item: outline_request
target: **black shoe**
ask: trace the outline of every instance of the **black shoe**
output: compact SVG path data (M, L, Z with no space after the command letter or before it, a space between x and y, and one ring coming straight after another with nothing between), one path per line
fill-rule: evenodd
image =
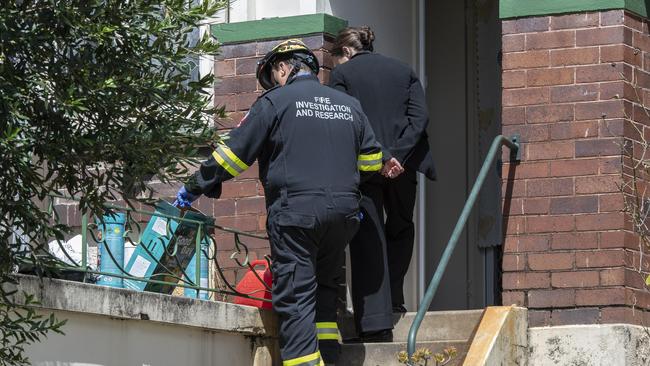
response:
M393 305L392 310L393 313L406 313L407 311L407 310L403 304L399 304L401 305Z
M393 333L391 329L387 329L383 330L366 332L362 332L360 336L358 337L343 340L344 343L350 344L363 343L388 343L393 342Z

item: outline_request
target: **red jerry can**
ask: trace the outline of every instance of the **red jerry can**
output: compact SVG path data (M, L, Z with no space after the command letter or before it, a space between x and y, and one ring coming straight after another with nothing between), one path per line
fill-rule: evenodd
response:
M271 292L260 281L250 269L236 286L237 291L243 294L247 294L251 296L271 300L272 296ZM265 260L254 260L251 264L258 276L263 279L267 286L271 289L272 283L272 274L268 266L268 262ZM252 306L264 309L271 309L272 305L270 301L265 301L236 296L234 303L236 304ZM256 267L262 267L261 269L257 269Z

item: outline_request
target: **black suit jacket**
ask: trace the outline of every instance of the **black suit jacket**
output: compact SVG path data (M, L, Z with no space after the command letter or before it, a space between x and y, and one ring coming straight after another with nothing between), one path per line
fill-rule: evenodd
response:
M416 75L408 65L380 54L363 51L358 53L347 62L338 66L331 72L329 85L358 99L368 118L378 140L392 155L406 167L421 172L430 179L435 180L436 174L433 160L430 150L426 130L429 120L424 92Z

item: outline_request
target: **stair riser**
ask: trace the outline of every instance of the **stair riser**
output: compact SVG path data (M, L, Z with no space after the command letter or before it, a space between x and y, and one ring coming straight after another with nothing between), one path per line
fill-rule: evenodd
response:
M482 310L465 311L431 312L427 313L418 331L417 340L422 342L429 341L452 341L465 340L469 339L479 322L482 314ZM407 313L394 316L393 340L396 342L407 342L408 333L416 313ZM344 318L339 321L339 327L343 338L350 338L356 335L353 318Z
M398 352L406 350L406 343L401 342L399 343L383 343L350 345L344 345L340 359L336 366L405 366L398 362ZM467 342L422 342L418 344L418 348L427 348L433 353L442 352L442 350L450 346L454 346L458 351L457 356L447 366L458 366L462 365L462 360L467 351L468 347ZM430 360L428 366L436 365L434 361Z

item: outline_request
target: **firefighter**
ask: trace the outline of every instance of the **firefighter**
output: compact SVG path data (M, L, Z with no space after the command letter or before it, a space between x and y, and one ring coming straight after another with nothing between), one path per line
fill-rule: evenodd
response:
M360 336L356 341L371 342L392 342L392 312L405 312L403 290L404 278L409 266L413 249L414 233L413 215L416 193L416 171L420 171L430 179L435 180L435 173L426 133L428 114L423 90L417 77L410 67L398 61L373 52L374 32L368 27L350 28L341 30L335 41L332 52L339 65L331 72L329 85L358 99L379 141L405 171L395 179L386 179L391 174L377 175L362 183L360 189L364 199L361 205L362 214L367 218L362 221L359 231L350 244L353 305L356 323Z
M240 175L258 158L260 178L264 185L268 215L267 229L271 245L273 281L273 308L279 316L281 357L285 366L319 365L336 362L339 352L339 335L336 319L337 278L345 247L359 227L359 176L381 171L385 159L358 101L345 94L321 85L317 77L319 65L313 53L300 40L289 40L280 43L258 62L256 77L266 92L259 97L239 126L231 131L227 140L219 143L212 155L178 192L176 205L185 207L202 194L218 199L221 182ZM396 173L398 167L389 163L386 168Z

